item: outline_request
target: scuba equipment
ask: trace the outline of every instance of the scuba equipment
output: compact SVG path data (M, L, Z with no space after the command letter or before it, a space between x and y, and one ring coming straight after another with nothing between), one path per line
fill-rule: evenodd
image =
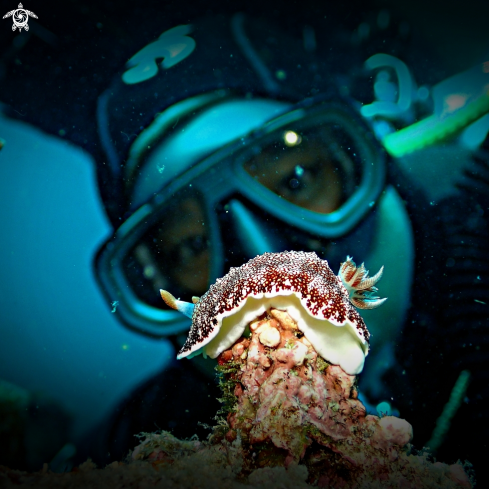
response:
M368 252L375 229L376 204L388 177L387 157L368 127L368 123L391 155L400 155L448 136L485 110L486 92L467 99L468 114L455 110L446 117L440 110L439 98L458 85L450 79L430 89L417 86L406 64L390 55L379 54L367 59L366 70L380 70L373 90L377 99L369 105L341 96L330 76L329 66L300 42L238 14L230 19L213 18L170 29L130 59L126 70L98 100L98 129L107 160L98 165L101 192L109 216L117 230L97 254L96 265L97 277L109 301L120 301L116 313L126 325L144 334L158 337L178 334L186 330L190 322L164 307L157 293L170 282L178 295L199 295L229 267L264 252L300 249L317 251L337 267L346 249L359 261ZM435 116L416 123L419 113L428 113L434 104ZM393 69L397 77L399 89L388 79Z

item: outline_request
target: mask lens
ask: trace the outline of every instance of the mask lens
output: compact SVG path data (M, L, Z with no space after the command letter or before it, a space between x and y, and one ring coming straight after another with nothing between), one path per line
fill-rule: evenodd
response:
M210 271L210 247L204 207L201 199L197 192L183 190L174 195L165 209L165 214L153 225L130 251L124 259L123 265L129 282L135 285L134 290L139 299L151 305L162 309L166 308L159 294L159 289L170 289L176 297L200 296L208 289Z
M353 193L360 183L360 174L359 156L352 139L344 129L337 125L329 123L305 130L286 129L275 134L274 140L269 144L259 148L254 148L254 155L244 163L244 168L254 179L277 195L294 204L308 210L323 214L329 214L340 208Z

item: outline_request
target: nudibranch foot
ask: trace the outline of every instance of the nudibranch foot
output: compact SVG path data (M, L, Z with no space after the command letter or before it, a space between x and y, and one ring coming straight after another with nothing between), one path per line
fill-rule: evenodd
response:
M354 306L366 309L376 307L384 301L373 294L378 290L373 286L382 276L382 269L370 280L363 264L358 269L350 257L341 267L339 278L332 272L326 260L322 260L314 253L287 251L280 253L267 253L258 256L238 268L231 268L227 275L217 280L203 296L192 304L179 301L166 291L161 292L163 300L171 307L192 318L192 324L187 340L178 354L179 359L203 353L213 359L232 346L241 336L249 323L272 307L288 312L306 338L323 358L333 364L341 366L347 373L353 375L361 372L369 347L369 333L362 318Z
M363 262L358 268L350 255L347 257L346 261L341 264L338 276L346 289L349 295L351 303L356 307L360 309L370 309L377 308L387 300L387 298L381 299L374 294L379 290L374 286L381 278L383 274L383 265L380 269L379 272L372 277L368 277L369 272L366 269Z

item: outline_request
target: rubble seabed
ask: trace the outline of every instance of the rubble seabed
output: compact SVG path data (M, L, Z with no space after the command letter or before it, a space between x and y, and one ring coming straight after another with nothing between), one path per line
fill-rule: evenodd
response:
M45 487L86 487L82 483L95 487L121 487L238 488L255 487L299 489L309 487L338 488L469 488L474 487L460 462L452 465L431 461L428 453L416 450L411 446L412 426L405 420L391 416L369 416L358 397L355 375L349 375L336 365L331 365L321 358L300 331L286 311L271 309L249 325L249 332L218 357L218 369L221 373L222 405L218 424L207 441L179 440L166 432L142 434L143 441L129 456L126 462L115 462L104 469L96 469L94 464L87 462L69 474L24 474L0 469L0 487L18 487L22 485L44 487L45 476L52 480ZM1 481L12 483L4 486Z

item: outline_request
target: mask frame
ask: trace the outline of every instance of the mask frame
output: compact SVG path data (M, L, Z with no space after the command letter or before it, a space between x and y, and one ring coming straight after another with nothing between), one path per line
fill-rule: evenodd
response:
M124 260L146 233L160 220L174 195L186 188L191 188L201 195L211 248L209 285L222 275L224 266L223 260L224 252L218 215L215 211L216 206L235 195L240 195L262 208L264 212L302 232L312 233L319 237L332 240L344 236L353 230L372 209L384 189L386 178L386 154L359 114L345 100L331 100L319 97L313 99L307 99L243 137L228 144L191 166L165 186L149 201L141 206L117 229L112 237L102 245L95 259L96 276L106 297L110 302L118 300L116 315L131 329L151 337L161 338L186 332L190 326L190 320L175 311L160 309L144 302L137 295L123 267ZM355 150L360 156L357 160L361 166L361 181L357 188L344 204L329 214L323 214L300 207L280 197L254 179L244 168L243 163L256 147L263 147L279 133L291 127L298 128L311 127L320 123L336 124L344 130L355 144Z

